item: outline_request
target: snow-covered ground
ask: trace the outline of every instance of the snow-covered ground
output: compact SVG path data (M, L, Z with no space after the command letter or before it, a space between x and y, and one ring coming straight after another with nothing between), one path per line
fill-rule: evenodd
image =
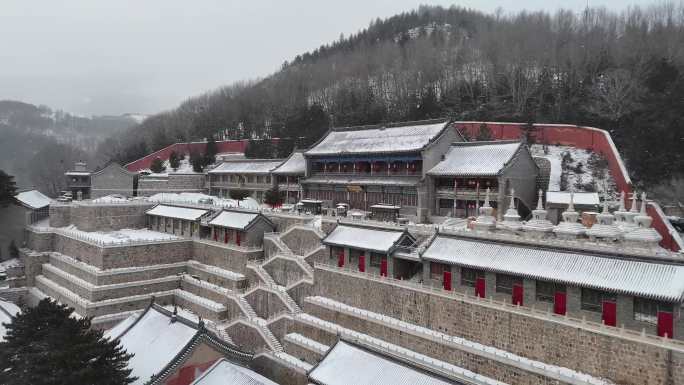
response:
M118 203L127 202L129 199L125 197L117 195L108 195L103 197L97 198L92 200L92 202L97 203Z
M568 146L558 146L550 145L546 146L546 152L543 145L536 144L529 147L533 156L547 159L550 163L551 167L549 181L548 191L566 191L589 192L593 191L598 192L601 197L615 197L615 184L607 168L600 170L592 170L590 164L590 159L593 152ZM563 165L563 157L569 155L570 161ZM567 182L563 185L562 180L564 176Z
M181 238L171 234L153 231L146 229L124 229L112 231L103 231L91 232L83 231L72 225L58 229L69 235L82 239L87 239L94 242L106 244L129 243L151 241L160 241L181 239Z
M257 210L261 207L255 199L249 197L239 202L235 200L216 197L200 193L159 193L147 198L148 201L162 203L195 204L206 204L223 207L236 207Z

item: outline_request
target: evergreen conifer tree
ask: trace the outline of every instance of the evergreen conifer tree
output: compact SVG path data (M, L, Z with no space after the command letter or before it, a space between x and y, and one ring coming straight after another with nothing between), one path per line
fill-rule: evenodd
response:
M163 163L160 158L155 158L152 162L150 169L153 173L160 173L164 171L165 169Z
M2 170L0 170L0 207L7 207L13 200L13 199L16 194L16 184L14 180L14 177L6 173Z
M26 309L14 318L12 324L6 324L7 332L4 342L0 342L0 383L19 385L51 385L62 384L85 385L122 385L132 383L136 379L130 376L131 370L127 368L128 360L133 356L126 353L120 345L118 340L111 341L103 338L103 332L91 328L90 318L72 318L73 309L47 298L40 301L36 307Z
M205 169L203 168L206 166L205 159L205 158L201 153L194 151L190 153L190 157L189 161L193 167L193 171L197 172L201 172Z
M170 155L169 156L169 164L170 166L174 171L178 169L180 165L180 159L178 155L175 151L172 151Z
M494 138L492 138L492 134L490 129L486 123L482 123L479 128L479 131L477 136L477 140L480 141L490 141Z
M216 156L218 152L217 144L213 136L212 136L208 139L204 156L205 166L212 164L216 161Z

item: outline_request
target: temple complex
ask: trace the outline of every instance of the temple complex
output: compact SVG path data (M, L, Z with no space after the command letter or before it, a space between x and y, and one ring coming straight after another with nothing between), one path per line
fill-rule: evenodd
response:
M10 320L19 309L11 303L29 306L47 296L73 307L78 315L93 317L92 324L136 354L129 364L139 384L204 385L222 383L318 385L369 384L453 384L476 385L523 384L675 384L684 382L684 254L665 245L646 196L627 190L601 197L601 213L592 212L585 191L564 191L551 199L561 217L552 221L544 178L552 178L537 165L524 141L465 142L454 123L444 120L331 130L321 141L280 161L225 159L206 172L210 195L190 191L149 195L49 200L49 215L24 223L20 257L0 289L0 320ZM276 186L291 205L280 207L261 204L263 193ZM254 198L229 199L232 189L251 189Z

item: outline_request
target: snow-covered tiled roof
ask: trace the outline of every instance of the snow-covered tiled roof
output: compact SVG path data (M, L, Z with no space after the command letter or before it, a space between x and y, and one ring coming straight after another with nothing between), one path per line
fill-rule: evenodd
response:
M595 192L573 192L573 204L578 205L600 205L599 194ZM546 203L565 205L569 205L570 201L570 192L560 191L546 191Z
M91 172L85 171L69 171L65 172L65 175L70 176L87 176L91 175Z
M249 174L267 174L280 165L284 161L281 159L277 160L252 160L240 161L242 160L228 161L224 162L215 168L209 171L209 173L226 173Z
M444 159L428 171L428 175L445 176L495 175L500 172L516 153L521 144L518 142L467 142L463 143L455 143L451 146Z
M259 374L251 370L221 358L190 385L278 385L278 384Z
M143 384L149 381L151 376L159 374L188 344L197 333L197 329L183 322L171 322L171 317L163 313L152 306L142 314L136 313L127 318L105 333L104 337L112 339L119 338L122 346L128 353L135 354L129 361L128 367L132 370L131 376L139 377L133 384Z
M521 276L529 278L617 292L624 294L675 302L684 299L684 266L643 262L582 254L462 239L438 235L422 255L425 259L434 261Z
M334 176L319 175L307 178L302 181L303 184L331 184L354 185L371 185L375 186L379 185L398 186L402 186L406 187L415 186L419 183L421 177L401 176L375 176L371 177L351 176Z
M361 227L338 225L323 241L324 244L329 245L340 246L386 253L394 246L398 243L404 233L403 231L385 230L376 229Z
M317 384L328 385L344 385L353 384L376 385L445 385L453 383L437 376L430 375L423 370L419 370L385 356L340 340L335 345L327 354L323 360L309 373L309 377Z
M23 205L33 209L39 209L48 206L50 203L50 198L36 190L31 190L29 191L21 192L14 197Z
M218 226L236 229L244 230L252 221L258 217L259 213L252 213L233 211L224 210L217 216L208 223L211 225Z
M3 325L3 323L8 323L8 324L12 322L12 317L16 316L21 311L20 308L13 304L13 303L0 300L0 342L4 341L4 337L6 334L6 329Z
M339 129L331 131L318 143L312 148L305 152L306 155L327 155L350 154L385 153L415 152L421 150L441 133L448 121L442 121L437 123L408 125L363 129Z
M158 205L153 208L147 211L146 214L159 216L178 219L189 220L193 221L198 219L209 212L206 210L190 208L162 205Z
M289 158L273 171L274 174L304 174L306 169L306 161L304 155L302 151L296 151L291 154Z

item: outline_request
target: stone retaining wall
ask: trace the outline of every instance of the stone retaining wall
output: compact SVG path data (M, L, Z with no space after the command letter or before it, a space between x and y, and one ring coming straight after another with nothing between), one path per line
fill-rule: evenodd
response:
M394 284L386 283L317 268L316 275L315 293L360 308L384 314L414 324L505 350L527 358L570 368L600 377L609 378L620 384L672 384L684 382L684 355L682 351L610 335L497 308L489 307Z
M82 231L102 231L117 230L127 228L142 228L146 227L146 217L145 212L154 206L155 202L146 204L138 202L130 204L102 204L98 205L82 204L77 203L52 205L50 207L50 227L64 227L72 224Z
M206 242L194 240L192 250L193 259L201 263L216 266L228 270L244 274L247 261L262 258L262 250L247 251L231 248L218 243Z

